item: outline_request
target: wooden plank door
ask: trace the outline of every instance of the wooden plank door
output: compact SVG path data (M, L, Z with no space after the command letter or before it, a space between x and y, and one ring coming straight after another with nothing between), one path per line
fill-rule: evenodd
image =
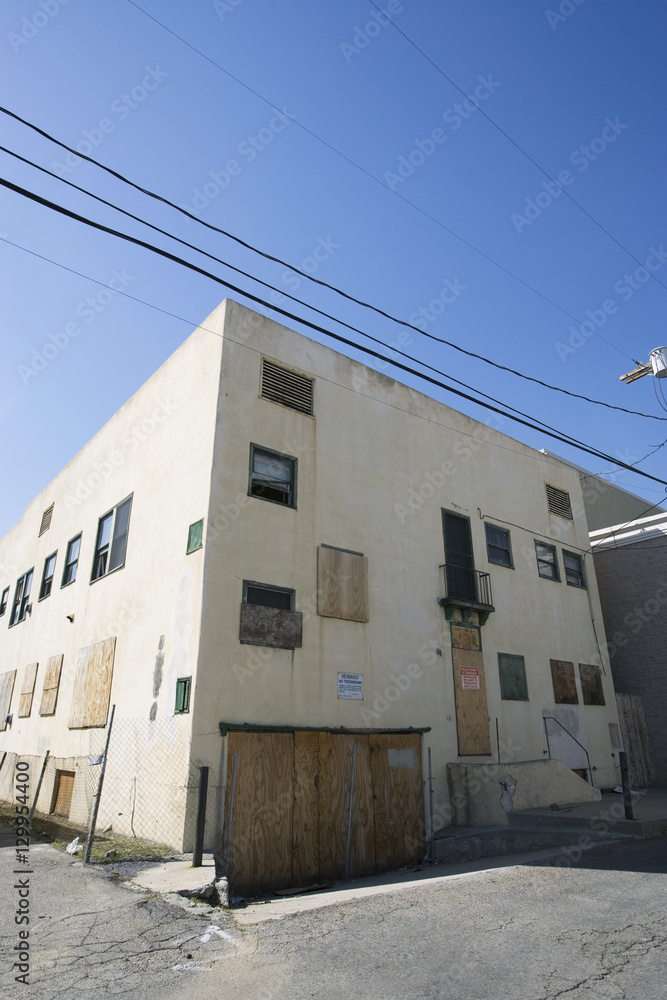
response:
M452 658L455 698L459 755L487 755L491 753L490 733L485 680L484 661L481 646L480 631L478 627L465 627L453 623L451 628L452 642Z
M274 888L292 885L292 843L294 760L294 734L229 733L227 790L231 794L234 755L238 752L238 759L228 877L236 893L244 895L259 895Z
M374 734L370 738L375 810L375 844L377 868L381 871L417 863L423 858L425 845L424 832L423 793L420 738L418 734Z
M319 733L319 829L321 856L320 874L322 878L345 878L353 756L355 758L354 781L352 792L352 824L350 842L350 876L372 873L376 870L375 854L374 807L369 738L364 734L341 734Z
M75 772L61 771L57 771L56 776L56 785L55 800L52 813L69 819L75 780Z

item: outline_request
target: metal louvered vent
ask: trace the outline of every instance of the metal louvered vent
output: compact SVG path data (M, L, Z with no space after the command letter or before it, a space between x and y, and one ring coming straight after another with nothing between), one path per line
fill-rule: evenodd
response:
M45 510L43 514L40 528L38 537L45 533L50 527L54 508L54 504L51 504L51 506Z
M313 414L313 380L278 366L268 360L264 360L262 370L261 396L272 401L309 415Z
M546 490L549 509L551 513L573 521L569 493L546 483Z

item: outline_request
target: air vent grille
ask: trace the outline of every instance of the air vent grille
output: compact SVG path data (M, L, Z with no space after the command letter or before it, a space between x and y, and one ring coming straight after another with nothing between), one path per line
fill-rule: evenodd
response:
M39 536L45 533L50 527L54 508L54 504L50 504L52 505L44 511L39 532Z
M546 489L548 505L550 512L566 519L573 520L569 493L546 483Z
M313 380L309 378L278 366L267 360L263 360L261 395L265 398L311 416L313 412Z

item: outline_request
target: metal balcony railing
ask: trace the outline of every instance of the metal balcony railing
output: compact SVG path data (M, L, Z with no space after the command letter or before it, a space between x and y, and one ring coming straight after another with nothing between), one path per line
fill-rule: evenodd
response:
M493 610L491 582L489 573L479 571L445 563L441 568L443 570L445 593L440 602L454 603L460 601L468 605L480 605Z

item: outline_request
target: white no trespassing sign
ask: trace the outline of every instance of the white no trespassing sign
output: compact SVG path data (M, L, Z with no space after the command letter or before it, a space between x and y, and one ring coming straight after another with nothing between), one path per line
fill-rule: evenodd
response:
M338 673L338 698L363 700L363 674L355 673Z
M472 667L461 667L461 677L462 689L467 690L480 690L480 685L479 672L478 668Z

